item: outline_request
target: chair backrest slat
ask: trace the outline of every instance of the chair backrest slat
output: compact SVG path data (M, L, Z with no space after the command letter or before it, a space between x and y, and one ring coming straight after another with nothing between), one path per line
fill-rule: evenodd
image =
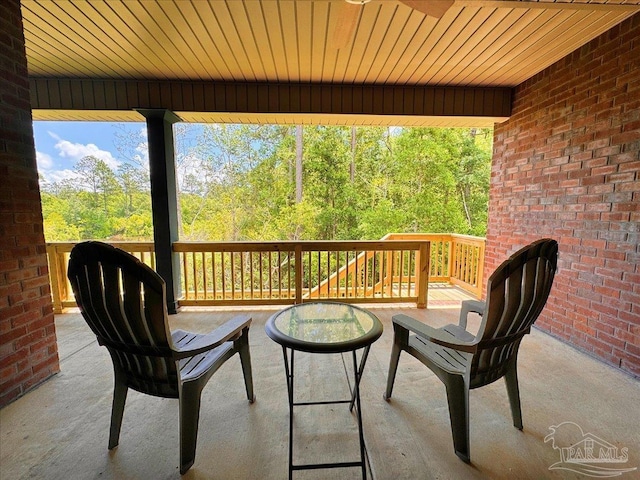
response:
M122 341L115 327L111 321L96 320L100 318L109 319L105 309L104 286L104 279L101 271L100 264L84 264L81 271L82 277L78 277L79 289L79 295L76 295L77 302L82 303L84 312L85 310L89 319L87 321L96 334L111 341Z
M156 345L151 339L144 312L144 301L142 293L142 284L139 278L124 271L122 277L122 305L123 315L131 331L131 334L140 345Z
M146 324L151 336L151 341L159 344L168 345L167 336L167 331L165 322L160 323L152 320L159 318L166 318L166 303L163 289L162 294L152 289L144 288L144 290L144 306L143 310L146 321Z
M530 329L544 307L550 291L557 266L558 246L556 240L544 239L535 242L515 253L500 266L496 270L489 279L487 287L487 300L482 322L478 334L479 339L478 351L471 362L471 376L476 378L475 384L486 384L504 375L506 365L517 351L521 339Z
M122 308L122 303L119 286L120 280L120 269L113 265L100 262L96 265L100 270L102 274L102 292L104 296L105 318L113 328L115 335L113 341L118 341L129 344L133 343L131 336L131 332L126 328L126 319L123 315Z

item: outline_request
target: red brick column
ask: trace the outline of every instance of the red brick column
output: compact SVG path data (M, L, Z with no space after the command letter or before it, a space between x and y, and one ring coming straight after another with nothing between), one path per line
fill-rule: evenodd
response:
M59 370L58 356L47 264L42 215L34 146L26 58L19 0L8 0L0 3L0 406L4 406Z
M512 118L495 129L487 241L486 272L490 272L513 251L535 239L548 236L558 240L560 247L560 268L551 297L537 325L546 331L599 358L636 376L640 374L640 13L631 18L581 48L516 88Z

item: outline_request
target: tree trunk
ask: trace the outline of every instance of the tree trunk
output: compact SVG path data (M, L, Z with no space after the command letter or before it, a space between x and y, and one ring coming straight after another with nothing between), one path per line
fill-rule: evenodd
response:
M350 167L350 179L351 183L354 183L355 177L355 168L356 146L356 127L351 126L351 151L352 155Z
M300 203L302 200L303 189L302 188L302 171L303 149L303 129L302 125L296 125L296 159L295 172L296 194L296 203Z

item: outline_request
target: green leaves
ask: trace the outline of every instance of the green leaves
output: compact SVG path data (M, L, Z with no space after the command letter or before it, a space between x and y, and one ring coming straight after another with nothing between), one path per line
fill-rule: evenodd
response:
M296 152L295 127L266 125L181 125L175 127L177 175L180 190L181 240L378 239L390 232L444 232L484 235L486 230L492 135L492 130L461 129L303 126L302 199L296 202ZM150 240L152 236L148 167L139 154L143 141L137 132L118 136L123 163L114 169L96 157L84 157L76 166L77 179L41 186L46 239L50 241L104 238Z

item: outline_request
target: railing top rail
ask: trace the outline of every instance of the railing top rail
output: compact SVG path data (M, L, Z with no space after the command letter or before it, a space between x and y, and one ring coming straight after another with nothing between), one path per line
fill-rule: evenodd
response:
M431 233L391 233L379 240L337 240L274 241L204 242L184 241L174 242L174 251L180 252L189 251L208 251L213 245L218 249L226 249L236 251L240 248L250 247L253 251L284 250L292 250L299 245L308 250L321 249L328 249L341 251L355 249L354 245L370 249L409 249L416 248L420 242L429 241L447 240L453 238L457 240L465 240L475 242L484 242L486 238L459 234ZM142 251L154 251L154 241L123 241L101 240L116 246L121 245L131 250ZM60 251L70 251L79 241L55 242L47 242L47 246L53 246Z
M449 237L453 234L447 233L439 233L411 232L393 232L385 235L382 239L391 239L399 237L408 238L416 238L437 237Z
M458 234L451 234L451 237L457 240L464 240L472 242L484 243L487 239L484 237L480 237L468 235Z
M481 237L463 234L451 233L430 233L410 232L408 233L390 233L384 236L382 240L404 239L402 240L415 239L439 240L460 239L481 242L486 242L486 237Z
M401 240L408 241L417 241L419 240L435 242L447 242L452 240L452 234L442 233L418 233L414 232L412 233L392 233L385 236L382 240L389 241Z
M124 241L98 240L114 246L122 246L124 250L130 251L147 252L152 252L156 249L153 241L146 241L142 242L138 241ZM87 240L77 240L79 241L59 242L58 241L52 242L46 242L46 247L54 247L61 252L70 252L76 244L86 241Z
M344 240L346 241L272 241L268 242L254 241L228 242L174 242L173 249L177 252L204 252L213 250L218 251L294 251L297 246L306 251L351 251L374 250L416 250L428 240L416 240L354 241Z

